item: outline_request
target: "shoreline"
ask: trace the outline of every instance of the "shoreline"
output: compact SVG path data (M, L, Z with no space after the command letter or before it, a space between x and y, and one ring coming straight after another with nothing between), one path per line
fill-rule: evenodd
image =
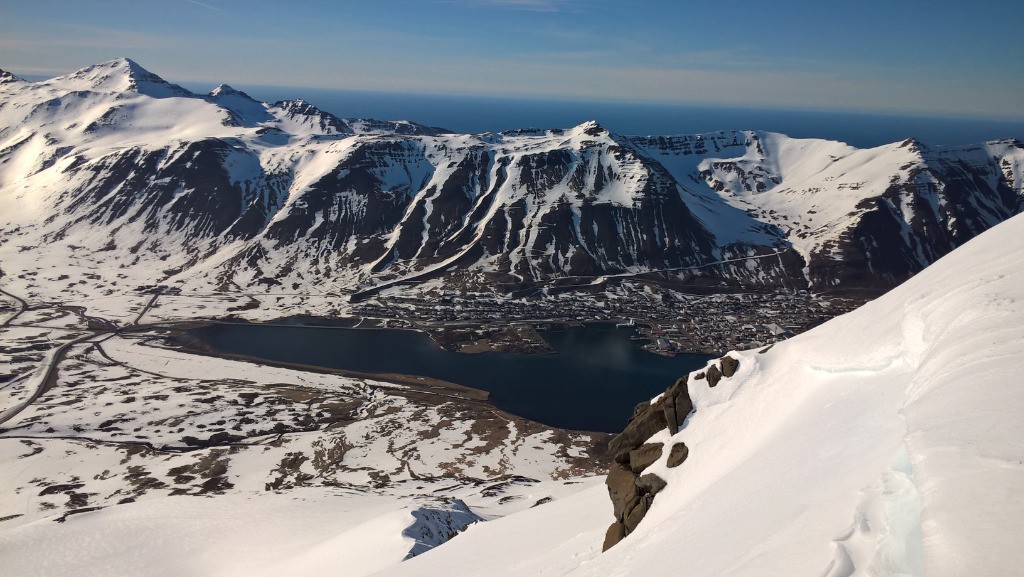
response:
M181 334L163 337L165 346L189 354L251 363L261 365L307 372L383 382L409 387L423 393L452 397L470 401L483 402L496 407L490 401L490 393L484 390L426 376L397 373L369 373L309 364L272 360L250 355L218 352L207 346L181 340ZM204 324L188 328L200 328ZM175 329L181 331L188 329Z
M544 428L569 434L584 434L609 440L614 436L614 432L583 429L576 429L547 424L507 410L493 403L488 391L448 381L424 376L395 373L368 373L307 364L268 360L260 357L229 353L221 353L198 346L173 341L176 335L156 336L162 340L165 346L184 353L286 369L374 381L379 384L368 386L377 387L390 384L399 386L393 387L382 387L395 394L426 397L435 399L440 398L477 405L482 405L509 420L533 423ZM606 448L599 443L591 448L597 456L604 455Z

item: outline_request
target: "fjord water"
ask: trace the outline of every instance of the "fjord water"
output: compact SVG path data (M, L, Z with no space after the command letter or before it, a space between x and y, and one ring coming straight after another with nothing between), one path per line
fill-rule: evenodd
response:
M703 366L711 356L684 353L671 358L641 350L632 330L596 324L541 333L558 354L538 355L495 353L463 354L442 350L425 334L409 330L324 328L303 326L216 324L188 331L186 337L198 340L218 352L251 356L273 361L312 365L368 373L395 373L430 377L488 391L493 403L504 410L548 425L572 429L611 432L621 431L634 405L663 391L683 374Z

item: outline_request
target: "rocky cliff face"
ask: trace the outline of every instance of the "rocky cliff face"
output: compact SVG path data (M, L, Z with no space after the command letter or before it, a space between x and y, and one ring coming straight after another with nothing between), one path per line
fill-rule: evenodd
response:
M673 468L683 464L690 451L682 441L668 446L661 442L653 442L651 438L666 429L669 435L675 435L685 423L687 417L694 408L688 389L689 374L677 380L670 388L650 402L643 402L635 408L633 415L622 432L609 442L609 451L614 457L606 482L616 520L608 527L602 550L609 549L634 531L650 509L657 494L667 486L667 482L655 473L645 472L651 465L663 460L668 468ZM694 380L706 380L709 387L715 387L722 377L731 377L740 366L737 360L727 355L714 362L704 371L693 375Z
M898 284L950 250L1022 209L1024 145L1014 139L961 148L930 148L913 140L863 151L837 142L795 139L757 131L730 131L694 136L635 137L613 134L594 121L567 129L460 135L410 122L342 119L299 99L264 104L224 84L207 95L195 95L122 58L44 82L25 82L6 75L0 85L0 200L13 209L0 214L0 232L24 250L37 245L88 246L100 235L110 260L150 269L150 280L206 287L286 285L360 294L396 284L417 284L435 279L501 291L656 274L660 282L684 285L881 291Z

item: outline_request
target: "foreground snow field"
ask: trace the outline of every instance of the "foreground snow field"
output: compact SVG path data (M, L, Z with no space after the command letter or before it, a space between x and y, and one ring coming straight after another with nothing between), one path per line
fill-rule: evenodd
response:
M690 458L676 469L665 468L664 457L649 468L669 481L637 531L604 554L599 553L605 526L612 521L611 506L604 488L594 487L575 496L472 528L446 545L382 573L388 575L653 575L658 574L840 577L854 575L1002 576L1016 574L1024 563L1024 493L1024 388L1020 381L1024 360L1024 219L1017 217L964 246L884 297L764 353L739 351L740 371L713 389L691 378L690 393L697 409L674 439L690 446ZM668 440L666 430L652 440Z

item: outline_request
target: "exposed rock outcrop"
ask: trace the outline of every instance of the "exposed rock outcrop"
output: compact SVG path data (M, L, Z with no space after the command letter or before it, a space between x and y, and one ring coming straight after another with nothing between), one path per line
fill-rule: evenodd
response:
M683 376L653 402L638 404L624 430L609 443L609 451L615 458L606 481L616 520L607 530L602 550L608 550L635 530L652 506L655 496L667 486L666 481L654 473L642 473L666 454L665 443L647 443L650 438L665 427L674 436L684 425L687 417L694 408L688 389L688 376ZM702 372L695 374L694 380L706 379L709 387L714 387L724 378L729 378L736 374L740 364L738 359L725 355ZM676 442L667 448L666 463L669 468L679 467L687 458L690 450L683 442Z
M606 533L603 550L610 548L634 531L649 510L656 494L666 487L666 482L653 473L640 476L643 471L662 457L665 448L663 443L646 443L649 438L666 427L672 434L676 433L693 407L687 388L687 378L684 376L676 381L669 389L654 402L638 405L625 429L609 443L609 450L615 458L606 481L616 519ZM677 443L669 452L674 454L681 443Z
M662 429L666 428L667 424L664 409L664 398L650 405L636 416L630 420L623 432L613 438L609 445L609 452L614 456L614 460L619 463L629 463L629 452L639 447L653 435Z
M641 472L660 458L663 447L663 443L647 443L629 452L629 466L633 473L639 474Z

